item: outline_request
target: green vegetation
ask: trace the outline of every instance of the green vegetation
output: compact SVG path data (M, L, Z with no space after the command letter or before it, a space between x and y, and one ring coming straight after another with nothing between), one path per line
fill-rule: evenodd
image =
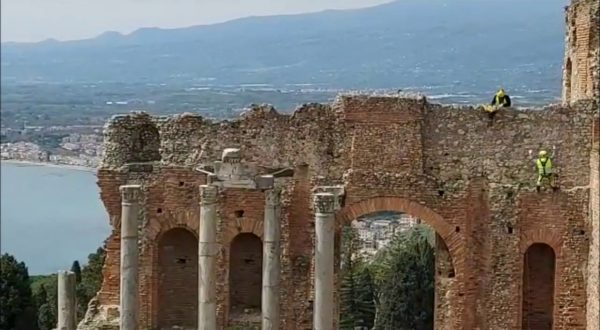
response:
M30 322L33 314L30 281L27 268L23 262L19 262L12 256L4 253L0 258L0 329L13 330L30 329L31 325Z
M424 227L417 227L395 237L388 247L381 251L372 262L367 263L358 256L358 241L355 231L350 227L346 227L342 235L342 263L340 297L340 329L399 329L433 329L434 289L434 251L429 241L429 230Z
M5 253L1 258L0 297L2 301L0 315L0 329L13 330L50 330L56 328L57 316L57 274L28 277L28 270L23 262L20 263L13 257ZM71 269L76 275L77 283L76 292L78 304L77 316L80 321L83 317L89 302L96 294L100 288L102 279L101 273L106 251L100 247L96 252L89 255L87 264L81 269L78 261L74 261Z
M87 264L82 268L80 276L80 280L77 284L77 298L79 303L78 306L78 319L82 319L85 314L89 301L93 298L100 289L102 282L102 269L104 262L106 251L102 248L98 248L96 252L89 255Z

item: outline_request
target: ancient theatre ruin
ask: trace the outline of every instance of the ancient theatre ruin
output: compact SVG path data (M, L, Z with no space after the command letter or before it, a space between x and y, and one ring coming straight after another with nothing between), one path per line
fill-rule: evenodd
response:
M563 86L563 103L539 109L504 109L497 114L494 125L489 128L485 114L470 107L455 107L429 103L425 97L342 95L332 104L306 104L290 114L279 113L270 106L256 106L236 121L212 122L192 113L165 118L137 112L113 117L105 126L105 156L97 174L103 202L108 212L113 230L108 240L102 287L79 329L117 329L120 321L124 329L223 329L240 323L244 317L265 329L336 329L340 227L363 215L384 210L408 213L421 219L437 232L435 329L513 329L600 330L600 131L599 108L600 11L598 0L574 0L566 11L567 34ZM536 192L530 150L555 147L555 163L559 173L560 190Z

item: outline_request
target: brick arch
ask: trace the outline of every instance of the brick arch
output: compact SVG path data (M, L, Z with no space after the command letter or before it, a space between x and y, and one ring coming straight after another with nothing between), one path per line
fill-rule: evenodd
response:
M520 241L520 252L524 255L530 246L537 243L547 244L553 249L558 259L560 253L562 245L562 236L558 232L551 230L543 228L528 230L522 233Z
M192 234L196 240L197 246L198 234L198 224L199 214L197 210L177 210L173 211L168 209L159 214L153 212L157 211L148 209L145 209L147 222L144 228L144 233L143 237L152 244L145 244L140 252L140 262L148 264L149 266L147 274L141 274L140 282L141 290L148 290L151 294L141 299L144 310L147 319L151 320L152 324L158 324L159 318L160 284L159 278L161 270L160 264L160 243L166 234L173 230L178 229L185 230Z
M526 248L523 258L523 264L521 283L521 309L520 313L521 327L529 329L549 330L553 329L557 318L556 298L559 291L560 279L557 275L557 271L559 262L556 250L550 245L546 243L534 242Z
M525 265L527 256L526 254L533 245L545 245L549 247L554 254L554 273L555 271L553 282L553 301L556 301L558 295L561 291L561 278L560 271L563 267L561 255L563 240L562 236L556 230L541 228L539 229L533 229L525 231L521 234L520 243L521 260L520 264L521 268L521 275L520 280L521 290L521 294L519 314L519 322L524 322L524 317L525 313L524 308L524 301L525 295L523 291L525 286L525 277L527 273ZM552 315L554 322L556 322L559 318L557 305L554 305Z
M174 211L166 210L162 216L151 216L145 229L146 231L145 235L150 241L154 242L158 241L163 234L172 229L177 228L183 228L188 230L198 237L198 222L199 216L198 212L190 211Z
M224 230L223 235L223 244L227 245L231 243L235 237L236 237L240 234L248 233L246 234L253 234L262 240L264 228L263 227L263 219L245 218L241 218L229 222Z
M462 242L460 230L457 232L457 228L449 224L438 214L429 208L419 203L400 197L377 197L366 199L346 206L336 213L336 224L338 228L345 225L349 225L353 220L365 215L382 211L393 211L406 213L419 218L432 227L444 241L447 246L454 264L457 274L460 267L457 263L462 262L462 258L457 258L461 250L461 246Z

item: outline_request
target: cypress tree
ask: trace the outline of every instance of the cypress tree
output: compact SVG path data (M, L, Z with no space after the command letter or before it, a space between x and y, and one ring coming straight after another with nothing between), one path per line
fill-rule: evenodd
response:
M81 268L79 263L78 260L75 260L72 265L71 268L71 273L72 271L75 275L76 279L76 283L79 284L81 281L81 276L82 278L81 272Z
M426 231L417 228L402 236L391 245L391 250L388 256L389 268L382 283L379 309L376 329L384 330L391 329L403 330L416 329L433 329L434 287L434 258L433 249L427 240Z
M372 329L374 325L376 308L375 301L375 288L373 278L370 269L366 266L362 266L357 272L356 278L355 304L356 308L355 327L362 327L368 329Z

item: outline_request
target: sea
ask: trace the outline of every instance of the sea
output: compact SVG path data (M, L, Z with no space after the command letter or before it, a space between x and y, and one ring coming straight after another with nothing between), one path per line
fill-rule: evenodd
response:
M87 261L87 256L101 246L110 233L108 216L100 199L95 173L76 169L2 162L0 181L0 251L14 256L17 260L26 264L30 275L48 274L70 268L74 260L78 260L83 266Z

